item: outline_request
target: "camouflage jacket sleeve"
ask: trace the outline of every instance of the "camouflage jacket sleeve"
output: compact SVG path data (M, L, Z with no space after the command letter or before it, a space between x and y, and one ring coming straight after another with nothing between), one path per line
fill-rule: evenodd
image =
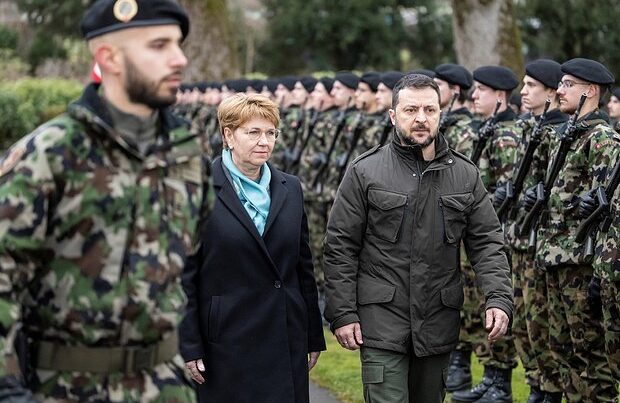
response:
M496 188L501 185L506 183L512 176L517 157L518 147L520 136L520 130L516 125L500 123L493 136L482 155L479 162L481 175L484 185L492 195Z
M38 268L49 252L49 246L45 242L50 206L53 202L56 186L46 154L45 145L50 139L61 137L64 131L62 127L48 126L43 128L37 133L26 137L12 147L4 157L0 171L0 347L7 359L12 348L7 342L6 336L19 322L21 315L19 300L20 293L34 277ZM4 375L6 361L0 358L0 376Z

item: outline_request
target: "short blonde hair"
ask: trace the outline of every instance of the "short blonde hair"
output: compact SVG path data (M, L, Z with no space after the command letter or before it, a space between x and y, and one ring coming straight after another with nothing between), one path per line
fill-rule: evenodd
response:
M280 116L277 104L264 95L258 94L250 94L238 93L222 101L218 108L218 117L220 128L220 132L223 138L224 144L226 144L226 140L224 137L224 129L228 128L233 131L240 127L246 122L253 118L261 118L273 123L277 129L280 124Z

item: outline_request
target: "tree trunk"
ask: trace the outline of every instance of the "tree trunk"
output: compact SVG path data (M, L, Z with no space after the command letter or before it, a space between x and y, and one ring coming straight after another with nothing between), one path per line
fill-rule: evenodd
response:
M188 65L185 75L186 81L215 80L220 80L239 76L239 66L234 35L227 6L227 0L179 0L190 16L190 33L184 45L185 53L188 59Z
M521 49L521 41L519 31L516 24L515 9L512 0L452 0L454 44L458 62L471 70L484 65L502 65L510 68L518 75L522 75L524 71L524 64Z

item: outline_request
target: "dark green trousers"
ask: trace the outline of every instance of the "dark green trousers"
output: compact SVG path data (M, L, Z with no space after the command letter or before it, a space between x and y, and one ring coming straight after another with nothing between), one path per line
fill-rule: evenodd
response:
M411 351L405 354L392 351L367 347L361 347L362 379L364 390L364 398L366 403L442 403L445 396L445 382L450 353L425 357L418 357Z

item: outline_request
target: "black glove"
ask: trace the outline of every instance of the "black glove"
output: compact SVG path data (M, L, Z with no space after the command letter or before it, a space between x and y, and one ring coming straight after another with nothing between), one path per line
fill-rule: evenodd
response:
M531 211L537 200L537 187L535 186L527 189L521 202L523 207L527 212Z
M507 196L507 192L505 184L501 186L496 188L493 199L493 205L496 209L500 207L504 202Z
M0 377L0 401L8 403L35 403L37 402L32 395L32 393L22 384L18 378L12 375L9 375L4 377Z
M597 319L602 317L602 311L601 288L601 279L593 276L588 286L587 295L587 302L593 314L593 317Z
M596 195L596 190L594 189L588 192L584 195L580 197L580 200L578 208L578 214L579 218L584 219L588 218L595 211L599 204Z

